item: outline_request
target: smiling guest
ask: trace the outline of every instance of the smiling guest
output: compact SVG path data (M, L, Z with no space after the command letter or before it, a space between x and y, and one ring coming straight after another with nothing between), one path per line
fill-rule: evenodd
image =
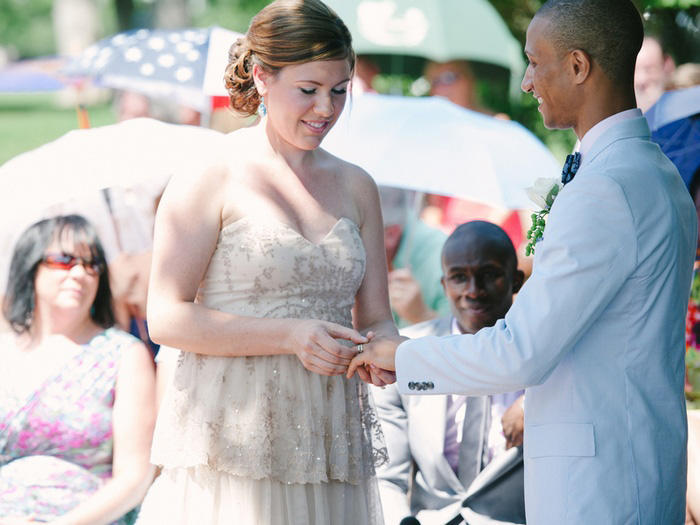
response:
M395 385L373 390L389 454L389 464L378 471L385 525L397 525L406 517L415 515L422 525L443 525L457 516L464 503L476 512L495 520L525 524L522 459L520 450L507 460L508 468L485 484L479 483L479 492L465 501L473 481L486 466L512 446L522 444L522 391L486 396L411 396L399 394ZM517 269L516 252L508 236L499 226L483 221L473 221L459 226L447 239L442 250L443 286L452 314L405 328L400 334L413 337L472 334L504 317L524 280L524 273Z
M73 215L44 220L28 228L18 240L13 256L3 312L15 333L0 336L0 525L49 521L54 524L126 524L134 522L131 510L140 503L153 477L153 469L149 462L149 452L155 419L155 379L151 354L139 340L116 328L104 252L93 227L82 217Z

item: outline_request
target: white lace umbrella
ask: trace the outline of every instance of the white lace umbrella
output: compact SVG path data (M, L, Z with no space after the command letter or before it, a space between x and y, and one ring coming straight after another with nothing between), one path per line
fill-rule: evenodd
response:
M147 247L150 242L155 197L162 191L171 175L196 151L215 146L222 134L205 128L169 124L151 119L134 119L117 124L89 129L72 131L52 142L13 158L0 167L0 285L5 280L11 252L18 236L33 222L57 214L80 212L94 223L109 256L114 256L123 249L134 251ZM108 204L102 190L109 187L114 201Z
M465 198L503 208L530 210L533 206L523 191L539 177L556 177L560 172L560 167L546 146L532 133L516 122L501 120L465 109L439 97L405 97L365 94L349 100L344 112L321 146L336 156L363 167L381 185L400 187L424 192Z

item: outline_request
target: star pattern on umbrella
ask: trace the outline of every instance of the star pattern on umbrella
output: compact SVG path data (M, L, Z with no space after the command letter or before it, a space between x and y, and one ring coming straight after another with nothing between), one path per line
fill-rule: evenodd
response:
M123 33L104 39L90 47L76 60L66 67L67 74L97 77L108 75L113 78L135 76L144 79L160 82L178 84L184 87L197 87L203 77L209 37L209 29L188 29L179 31L140 29Z

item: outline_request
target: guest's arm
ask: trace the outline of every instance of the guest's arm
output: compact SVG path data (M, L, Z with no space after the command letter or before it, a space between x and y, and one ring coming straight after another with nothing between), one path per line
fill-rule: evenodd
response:
M437 312L427 304L420 287L420 285L408 268L398 268L389 273L389 290L391 305L397 315L410 324L414 324L433 319L437 316Z
M123 351L120 361L115 391L115 399L113 409L113 437L114 441L113 470L112 478L88 499L58 519L51 522L55 525L97 525L108 524L118 519L139 504L143 499L153 479L154 467L149 463L150 450L156 414L155 405L155 372L151 355L144 345L137 343Z
M524 405L525 393L514 401L502 416L501 421L504 435L506 439L506 450L514 446L519 446L523 444L524 426Z

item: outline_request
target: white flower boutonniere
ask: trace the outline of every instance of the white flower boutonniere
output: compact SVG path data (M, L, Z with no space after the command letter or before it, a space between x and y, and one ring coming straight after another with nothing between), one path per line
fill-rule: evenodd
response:
M532 220L532 224L527 233L527 237L529 242L525 250L526 257L534 253L536 241L542 239L545 225L545 218L549 211L555 199L563 187L563 183L557 178L539 178L535 181L534 186L525 189L527 195L530 200L541 208L542 210L531 215Z

